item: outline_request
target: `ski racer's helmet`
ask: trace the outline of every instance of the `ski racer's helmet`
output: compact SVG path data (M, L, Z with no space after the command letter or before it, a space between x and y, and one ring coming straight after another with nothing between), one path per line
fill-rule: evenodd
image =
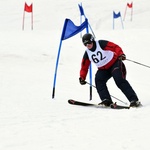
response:
M88 33L87 33L83 35L82 40L82 41L84 45L88 44L92 44L90 43L94 42L94 38L92 34Z

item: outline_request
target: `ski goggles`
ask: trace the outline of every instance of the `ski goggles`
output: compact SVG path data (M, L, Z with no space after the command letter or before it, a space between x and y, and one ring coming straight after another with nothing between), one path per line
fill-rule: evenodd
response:
M86 44L92 44L92 41L86 41L82 43L86 46L88 45Z

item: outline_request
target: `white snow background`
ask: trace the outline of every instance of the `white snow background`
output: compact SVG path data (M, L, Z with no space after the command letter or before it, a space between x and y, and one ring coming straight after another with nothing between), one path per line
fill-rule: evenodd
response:
M85 48L83 45L79 34L62 42L61 52L60 57L57 75L55 98L52 100L52 93L55 65L62 31L65 19L69 17L76 25L80 25L80 14L78 5L82 1L74 0L58 0L26 1L29 6L33 2L34 29L31 30L30 12L25 14L25 28L22 32L22 25L24 4L25 0L0 0L0 11L0 150L95 150L150 150L150 95L149 91L150 83L150 69L135 63L126 60L125 62L127 69L127 79L134 89L143 105L143 108L133 108L129 110L117 110L92 108L69 105L67 101L71 98L85 102L99 103L100 100L95 89L93 87L93 96L92 101L89 101L89 85L80 86L78 79L81 61ZM121 46L127 58L150 66L150 50L149 46L150 34L150 0L133 0L133 20L129 21L131 12L128 7L125 21L123 21L124 29L122 28L120 19L115 19L115 30L112 29L113 13L113 9L116 13L120 11L123 20L126 4L132 2L125 0L104 0L96 0L92 1L88 0L82 0L84 11L95 34L97 39L102 39L109 40ZM116 86L112 78L108 83L108 86L111 94L129 104L128 100ZM93 86L94 84L94 75L97 69L93 64ZM123 105L125 105L115 99L112 100ZM87 76L87 82L90 77Z

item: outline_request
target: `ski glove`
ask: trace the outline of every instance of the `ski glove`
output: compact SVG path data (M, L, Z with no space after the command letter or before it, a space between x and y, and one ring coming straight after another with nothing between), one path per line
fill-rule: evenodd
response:
M85 85L86 83L86 81L80 77L79 80L79 81L81 85Z
M121 60L126 60L126 56L127 55L123 54L119 56L118 59Z

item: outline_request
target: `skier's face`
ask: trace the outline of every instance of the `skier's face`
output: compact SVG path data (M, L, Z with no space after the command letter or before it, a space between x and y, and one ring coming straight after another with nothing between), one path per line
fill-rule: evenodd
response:
M92 49L93 45L93 42L89 43L88 42L85 46L89 49Z

